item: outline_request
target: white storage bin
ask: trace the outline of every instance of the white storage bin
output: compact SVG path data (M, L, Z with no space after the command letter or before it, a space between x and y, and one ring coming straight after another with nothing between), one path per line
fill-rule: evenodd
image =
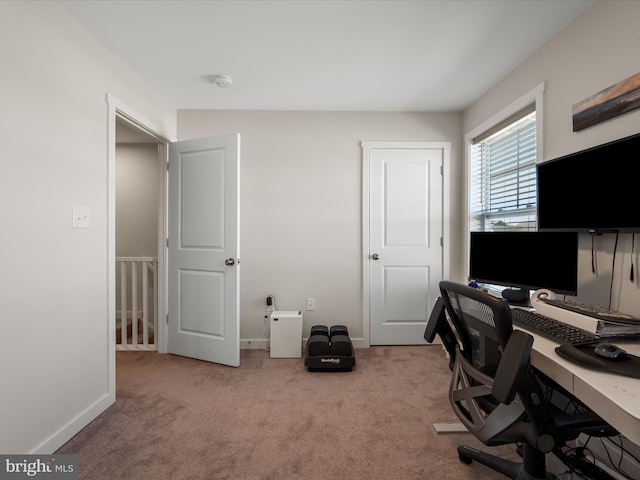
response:
M302 331L303 319L301 311L273 311L270 316L270 358L302 358Z

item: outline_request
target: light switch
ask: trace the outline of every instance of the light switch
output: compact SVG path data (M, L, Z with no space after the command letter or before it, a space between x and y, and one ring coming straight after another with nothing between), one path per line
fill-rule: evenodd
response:
M72 224L73 228L90 228L90 211L89 207L77 206L73 206L73 222Z

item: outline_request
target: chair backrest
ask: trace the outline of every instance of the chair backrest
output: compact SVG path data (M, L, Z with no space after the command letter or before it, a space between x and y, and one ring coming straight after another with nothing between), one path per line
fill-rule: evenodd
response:
M448 281L441 281L440 287L443 303L458 344L456 350L449 394L452 407L460 420L470 432L487 445L497 445L506 443L527 442L538 449L545 450L552 448L559 436L541 387L530 364L530 355L533 339L530 335L513 329L510 308L507 303L479 289Z

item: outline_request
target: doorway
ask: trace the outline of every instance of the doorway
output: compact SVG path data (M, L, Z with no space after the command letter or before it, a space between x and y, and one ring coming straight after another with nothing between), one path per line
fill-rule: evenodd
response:
M165 236L163 230L165 212L163 201L165 195L163 181L166 160L162 158L163 144L155 137L129 124L121 118L116 118L116 145L115 152L116 174L115 196L116 200L116 265L115 269L116 297L115 326L116 350L158 350L158 322L159 282L163 279L158 274L158 259L162 241Z
M239 366L239 234L240 134L232 134L196 139L177 141L107 93L108 117L107 141L108 201L108 229L107 241L108 275L107 282L109 391L115 400L115 394L116 256L116 134L119 121L135 132L154 139L158 150L159 188L158 200L157 333L157 352L162 353L174 353L233 366ZM215 250L223 255L215 261L223 267L216 266L204 272L199 265L182 265L183 253L191 250ZM209 284L224 285L220 302L200 302L208 293L202 289L205 276ZM179 334L185 332L197 342L188 342L189 349L179 352L175 351L176 330ZM221 195L216 202L201 202L197 199L210 197L211 185L219 185L215 190ZM199 348L223 353L223 357L201 357ZM215 248L215 243L200 242L216 238L223 239L224 248ZM173 225L174 240L171 244L168 235L169 225ZM169 155L170 151L173 181L169 182ZM204 238L193 233L202 231L202 225L207 226ZM173 275L167 275L169 262L173 263ZM168 282L168 278L175 278L178 272L178 282ZM204 348L201 341L205 336L209 341ZM211 223L216 218L226 221ZM170 305L174 315L168 315ZM223 315L215 315L214 308ZM174 218L173 223L168 222L170 216ZM209 222L198 221L206 217ZM219 322L210 326L209 321ZM173 294L173 303L168 297Z

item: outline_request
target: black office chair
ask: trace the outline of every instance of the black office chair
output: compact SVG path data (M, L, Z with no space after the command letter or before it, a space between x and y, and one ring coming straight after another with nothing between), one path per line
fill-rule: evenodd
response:
M514 443L523 459L521 463L498 457L464 445L458 447L459 460L467 464L475 460L515 480L556 478L546 472L545 455L552 451L564 462L571 460L563 451L566 442L576 439L580 433L596 436L613 436L619 433L576 399L530 365L533 337L523 331L513 330L510 308L506 302L478 289L448 281L441 281L440 285L441 297L433 311L425 332L425 339L431 343L438 334L450 356L450 367L453 373L449 391L450 403L463 425L487 447ZM586 461L578 458L571 468L577 471L587 470Z

